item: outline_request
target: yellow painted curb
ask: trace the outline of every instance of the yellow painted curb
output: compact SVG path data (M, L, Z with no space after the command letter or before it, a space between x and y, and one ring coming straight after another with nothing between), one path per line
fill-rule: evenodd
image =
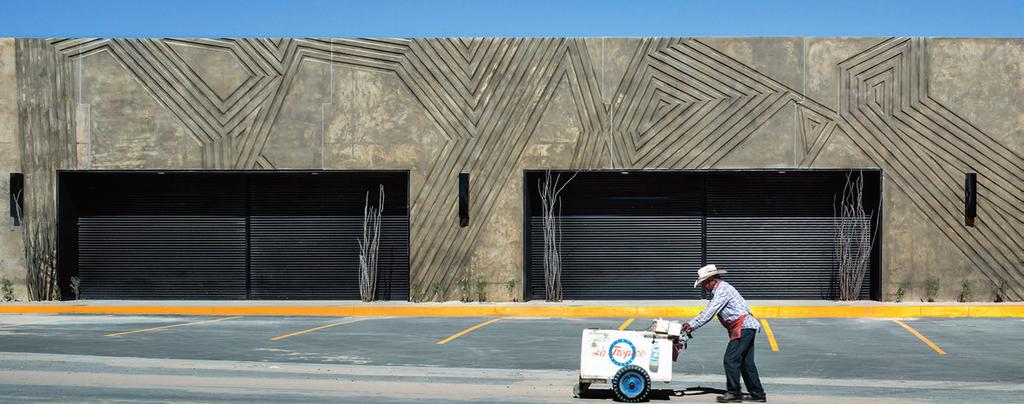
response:
M247 316L330 316L335 317L352 316L356 317L377 316L410 317L545 317L571 318L600 317L641 318L682 318L693 317L701 311L702 306L547 306L475 305L443 306L421 305L397 306L164 306L157 305L145 306L29 305L0 305L0 314L44 314L48 313L71 314L158 315ZM897 318L920 317L1024 317L1024 305L943 305L899 306L882 305L878 306L754 306L750 309L758 318Z

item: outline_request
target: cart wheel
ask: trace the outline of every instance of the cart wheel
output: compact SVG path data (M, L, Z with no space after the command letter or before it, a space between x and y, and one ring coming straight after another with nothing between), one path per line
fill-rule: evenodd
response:
M621 368L615 375L611 382L612 388L614 392L616 400L624 402L640 402L646 400L651 390L651 381L647 372L641 367L634 365L630 365Z
M573 389L573 398L579 398L583 395L587 393L591 384L591 383L582 382L578 382Z

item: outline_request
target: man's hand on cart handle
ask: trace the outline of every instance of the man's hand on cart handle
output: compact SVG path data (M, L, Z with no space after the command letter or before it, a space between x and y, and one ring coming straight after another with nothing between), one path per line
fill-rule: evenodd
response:
M693 330L691 325L687 322L688 323L684 323L682 327L683 331L688 334Z

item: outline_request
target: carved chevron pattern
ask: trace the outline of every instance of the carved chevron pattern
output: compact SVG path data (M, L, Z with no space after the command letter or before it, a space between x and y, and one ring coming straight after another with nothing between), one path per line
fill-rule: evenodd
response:
M891 182L903 191L936 227L946 235L974 265L993 281L1007 281L1017 299L1024 297L1024 276L1021 265L1024 257L1024 158L969 123L928 95L926 41L922 39L892 39L883 42L839 64L841 85L840 90L839 125L873 161L885 170ZM963 226L962 180L966 171L977 171L979 179L978 205L984 207L986 217L973 228Z
M463 46L461 42L450 46L463 49L460 57L438 60L431 40L415 40L399 74L442 128L446 128L452 141L435 161L427 176L427 182L416 196L410 221L414 232L411 242L412 283L424 286L438 284L451 287L458 279L462 279L472 245L497 203L498 198L513 175L519 173L519 162L532 133L556 88L556 74L568 52L565 40L510 39L496 40L489 46ZM458 172L471 172L470 193L474 199L469 211L474 223L466 230L456 226L456 203L454 191ZM444 103L457 98L466 101L461 106ZM501 59L502 63L486 62L491 57Z
M248 168L273 166L260 155L302 61L307 58L379 69L392 69L403 49L404 41L369 40L215 39L168 40L163 39L78 39L50 41L58 53L70 59L106 50L183 124L203 147L206 168ZM250 76L229 98L221 99L199 75L170 47L171 43L227 49L243 64Z
M508 102L518 96L515 90L519 83L513 81L523 76L522 68L530 63L524 57L538 41L525 39L497 39L491 40L473 39L412 40L407 57L403 60L400 75L449 136L456 138L469 138L498 124L503 115L502 107L509 106Z
M615 118L611 124L620 141L614 146L625 166L645 168L686 168L711 167L727 155L795 97L785 87L759 74L696 40L674 40L661 39L649 41L647 52L640 57L629 81L623 81L618 90L620 102L612 106Z
M523 153L560 84L569 88L581 132L573 150L572 168L705 168L718 164L788 104L796 109L800 167L811 167L833 137L840 133L851 139L972 263L994 281L1008 281L1014 298L1024 298L1024 194L1024 164L1021 157L929 96L925 39L889 39L839 63L839 110L832 109L697 40L677 38L641 39L616 88L602 88L587 41L580 39L439 39L82 39L49 41L65 61L100 51L108 52L187 128L203 148L206 168L274 168L262 152L303 59L395 73L448 139L411 198L413 284L425 290L435 283L450 287L462 278L475 242L502 195L520 174ZM228 96L219 95L170 46L183 45L227 50L243 65L249 77ZM987 215L975 229L961 226L963 171L979 172L979 198ZM458 172L471 172L471 226L465 230L456 226L456 184ZM613 93L607 103L602 90Z

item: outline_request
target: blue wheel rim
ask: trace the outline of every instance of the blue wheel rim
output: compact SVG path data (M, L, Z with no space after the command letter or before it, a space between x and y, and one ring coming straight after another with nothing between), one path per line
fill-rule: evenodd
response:
M644 379L634 372L629 372L621 377L619 380L618 386L623 395L629 398L635 398L645 389L645 383Z

